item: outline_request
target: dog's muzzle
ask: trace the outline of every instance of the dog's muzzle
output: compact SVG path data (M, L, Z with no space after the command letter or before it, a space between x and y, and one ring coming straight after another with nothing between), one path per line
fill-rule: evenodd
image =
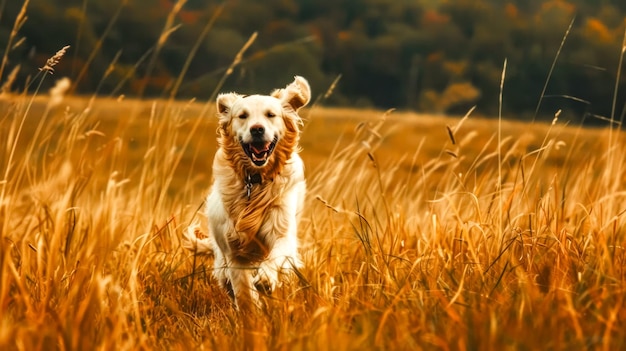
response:
M254 140L257 138L253 138L253 141L249 143L245 143L242 141L240 141L242 147L247 156L250 158L254 165L260 167L264 166L267 162L273 151L276 145L277 140L276 136L272 141L268 142L261 140Z

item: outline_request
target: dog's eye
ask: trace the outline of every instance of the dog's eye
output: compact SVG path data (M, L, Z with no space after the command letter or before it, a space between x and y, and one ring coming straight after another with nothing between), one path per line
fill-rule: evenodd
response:
M266 112L266 117L271 118L276 116L273 112L269 111Z
M248 117L248 113L246 112L242 112L238 117L241 119L246 119Z

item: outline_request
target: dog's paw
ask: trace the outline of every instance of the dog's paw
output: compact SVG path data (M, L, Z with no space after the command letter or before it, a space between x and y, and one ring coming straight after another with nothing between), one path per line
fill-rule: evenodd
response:
M264 294L269 295L274 291L279 284L278 277L278 272L272 264L268 262L263 262L259 267L253 281L255 288L260 292Z
M302 262L296 257L287 256L289 257L283 257L270 259L261 263L253 280L254 285L259 292L269 294L278 287L282 286L283 282L289 282L294 277L293 270L302 267Z
M210 242L208 238L202 231L202 227L199 221L193 221L183 232L182 240L182 244L183 248L196 253L211 253L213 250Z

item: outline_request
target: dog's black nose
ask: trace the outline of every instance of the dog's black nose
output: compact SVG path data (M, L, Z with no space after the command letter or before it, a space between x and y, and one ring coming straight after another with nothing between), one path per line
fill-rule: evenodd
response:
M264 127L261 125L254 125L250 128L250 132L252 136L253 137L260 137L264 135L264 131L265 131Z

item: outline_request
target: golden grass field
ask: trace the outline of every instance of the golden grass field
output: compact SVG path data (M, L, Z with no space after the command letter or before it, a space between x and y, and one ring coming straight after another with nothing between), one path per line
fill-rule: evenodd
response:
M0 104L0 171L0 350L17 350L387 350L616 350L625 348L626 294L625 210L626 204L625 134L611 129L583 129L557 120L552 124L531 124L475 118L456 118L402 113L313 107L304 111L305 125L301 142L309 188L303 220L299 228L305 268L297 273L297 281L264 298L266 310L238 313L210 275L212 257L195 256L181 248L181 234L198 213L211 181L210 167L216 144L214 106L196 102L69 98L55 105L42 96L4 96Z

